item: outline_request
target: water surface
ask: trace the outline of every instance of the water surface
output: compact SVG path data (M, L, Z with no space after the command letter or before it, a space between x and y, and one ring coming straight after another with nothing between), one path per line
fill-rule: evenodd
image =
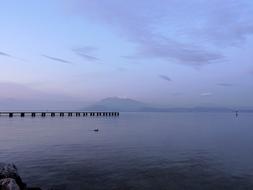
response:
M232 113L121 113L120 117L86 117L42 118L38 117L34 118L27 117L23 118L18 117L12 118L0 117L0 162L14 162L18 167L23 180L31 186L39 186L46 189L51 188L62 190L100 190L109 189L126 190L130 189L147 190L223 190L253 189L253 114L240 114L237 119ZM95 128L99 128L99 132L93 132Z

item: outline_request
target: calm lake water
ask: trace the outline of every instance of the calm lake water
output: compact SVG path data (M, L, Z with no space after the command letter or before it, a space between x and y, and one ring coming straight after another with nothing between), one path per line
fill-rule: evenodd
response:
M23 179L30 186L38 186L44 188L54 188L58 190L126 190L132 189L143 190L225 190L253 189L253 114L240 114L237 119L233 113L121 113L120 117L88 117L40 118L0 117L0 162L15 162ZM95 128L99 128L99 132L93 132Z

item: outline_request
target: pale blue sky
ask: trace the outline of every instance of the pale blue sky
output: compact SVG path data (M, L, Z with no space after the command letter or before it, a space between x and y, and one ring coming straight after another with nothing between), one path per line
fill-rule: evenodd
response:
M45 0L41 1L33 0L0 0L0 102L4 108L13 105L32 105L36 107L49 105L74 107L91 103L104 98L113 96L130 98L156 105L179 107L192 106L221 106L238 107L253 106L253 17L253 4L251 0L148 0L75 0L71 1L63 0Z

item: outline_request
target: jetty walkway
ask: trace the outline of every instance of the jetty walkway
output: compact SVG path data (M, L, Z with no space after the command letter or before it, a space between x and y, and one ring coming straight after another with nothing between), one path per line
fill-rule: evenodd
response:
M48 117L46 116L53 117L57 117L55 116L62 117L80 117L93 116L91 117L98 116L106 116L115 117L119 116L119 112L53 112L49 111L45 112L38 112L34 111L36 112L0 112L0 116L6 116L11 118L15 116L23 117L27 116L34 117L40 116L41 117Z

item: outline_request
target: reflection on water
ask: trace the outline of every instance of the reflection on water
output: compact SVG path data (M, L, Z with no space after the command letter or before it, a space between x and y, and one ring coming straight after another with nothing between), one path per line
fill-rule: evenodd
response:
M0 117L0 162L15 162L19 168L22 178L31 185L47 188L52 187L59 190L70 189L80 190L85 189L123 189L157 189L161 190L165 189L174 190L185 189L189 190L218 189L238 190L253 189L253 153L252 149L253 135L253 115L249 114L241 115L236 119L233 114L189 113L124 113L118 118L7 118ZM97 133L92 130L96 128L100 129Z

